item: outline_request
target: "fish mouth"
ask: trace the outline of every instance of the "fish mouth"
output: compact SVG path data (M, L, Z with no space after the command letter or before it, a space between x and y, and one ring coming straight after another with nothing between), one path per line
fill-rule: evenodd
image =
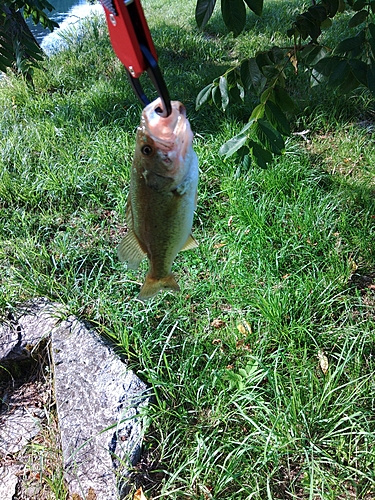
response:
M141 126L146 134L154 141L159 149L166 153L173 150L183 157L192 142L193 136L189 123L186 117L186 109L184 105L178 101L172 101L171 106L172 110L170 115L166 117L161 116L160 111L162 104L160 97L147 106L143 111L142 116L142 121Z

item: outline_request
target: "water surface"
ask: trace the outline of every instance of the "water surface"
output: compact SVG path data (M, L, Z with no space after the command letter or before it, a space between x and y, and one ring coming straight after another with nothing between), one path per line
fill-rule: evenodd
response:
M32 22L30 18L27 21L29 27L34 36L45 52L48 54L58 49L59 46L63 43L59 33L61 30L80 22L81 19L93 12L103 13L103 9L100 3L92 5L85 0L50 0L50 3L54 6L54 10L50 13L47 12L50 18L57 22L60 27L56 29L51 33L48 29L44 29L39 23L36 27Z

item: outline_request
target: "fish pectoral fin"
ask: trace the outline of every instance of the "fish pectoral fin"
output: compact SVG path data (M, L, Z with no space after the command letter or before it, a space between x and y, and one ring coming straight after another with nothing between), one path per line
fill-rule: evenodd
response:
M190 189L192 184L192 181L190 177L181 182L174 190L174 193L180 196L182 196L186 194Z
M140 263L147 254L141 248L137 238L133 231L129 230L125 237L121 241L117 248L117 253L119 258L121 262L126 262L128 268L133 270L137 269Z
M190 250L198 247L199 245L197 241L195 239L192 234L190 234L186 242L182 248L181 251Z
M180 291L180 288L173 275L174 274L170 274L164 278L160 279L160 280L152 278L147 274L146 279L142 287L138 296L139 300L145 301L151 298L157 294L161 290L166 289L170 289L174 291Z

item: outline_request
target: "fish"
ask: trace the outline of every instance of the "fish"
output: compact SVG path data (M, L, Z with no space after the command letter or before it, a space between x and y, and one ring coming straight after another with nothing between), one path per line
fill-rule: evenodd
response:
M193 136L184 105L178 101L171 101L171 114L165 118L161 114L162 103L159 97L144 108L136 137L136 146L131 171L129 192L127 201L126 216L127 232L116 249L119 259L127 264L127 268L135 270L146 256L149 261L149 268L138 296L140 300L145 301L155 296L160 290L167 289L180 292L180 288L171 270L173 262L179 252L196 248L198 244L192 234L193 217L197 204L197 193L199 173L198 158L192 146Z

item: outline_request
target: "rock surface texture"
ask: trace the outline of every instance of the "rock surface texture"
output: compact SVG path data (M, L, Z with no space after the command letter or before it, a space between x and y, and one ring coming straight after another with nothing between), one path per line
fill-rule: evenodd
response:
M38 353L38 350L44 348L63 310L61 305L51 303L44 299L39 300L22 305L17 312L10 315L7 321L0 325L0 365L11 370L21 363L35 359Z
M18 481L19 467L16 465L12 465L8 466L0 466L0 496L1 500L13 500L16 493L16 489Z
M138 461L140 453L141 422L135 418L141 406L147 401L146 387L126 366L116 355L95 333L71 316L54 330L52 336L52 354L54 369L55 391L66 473L69 490L82 496L87 495L90 487L94 489L97 499L110 500L119 498L114 470L118 468L122 475L130 465Z
M111 346L98 336L96 332L73 316L64 317L63 306L41 299L24 305L17 316L0 326L0 366L15 368L13 363L22 362L44 349L51 347L56 403L64 463L65 478L71 498L75 500L117 500L127 493L127 472L140 458L142 435L142 419L140 413L143 407L148 404L149 398L146 385L132 372L113 350ZM7 408L0 408L0 455L15 455L38 430L39 408L27 407L7 415ZM15 477L9 469L4 468L1 472L3 485L8 481L9 491L14 490ZM22 435L22 428L29 428L29 434Z

